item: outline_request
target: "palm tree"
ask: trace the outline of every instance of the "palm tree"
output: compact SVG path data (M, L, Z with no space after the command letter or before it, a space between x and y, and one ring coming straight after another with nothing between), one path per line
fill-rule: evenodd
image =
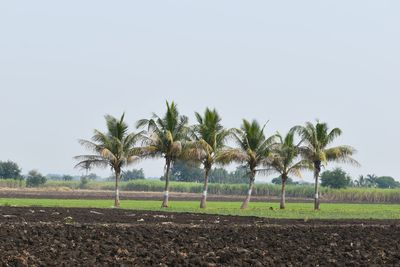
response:
M112 116L108 115L105 116L107 127L107 132L104 133L94 129L94 134L90 141L88 140L79 140L80 144L95 153L91 155L81 155L74 158L80 162L75 167L86 169L93 167L111 167L111 168L115 174L115 207L120 207L119 190L119 184L122 168L138 160L140 155L140 149L134 146L140 138L142 133L130 133L127 125L124 121L124 113L119 120Z
M374 182L375 178L373 177L370 176L372 175L367 175L367 177L363 176L365 175L360 175L356 181L355 179L355 183L357 187L372 187L370 186L376 182Z
M176 105L173 101L170 105L167 100L167 110L165 114L162 118L153 113L153 118L149 119L142 119L137 122L137 128L147 127L148 134L145 139L143 150L146 156L155 157L162 156L165 160L165 166L164 171L165 185L164 196L162 205L163 209L168 207L170 170L175 161L179 158L183 150L183 146L188 139L188 117L180 115Z
M268 138L265 137L264 131L265 125L262 128L256 120L250 122L244 119L241 128L234 131L233 136L239 147L235 149L228 149L223 152L220 159L224 162L236 161L244 164L249 171L249 186L247 195L240 209L247 209L250 201L253 189L256 174L260 171L266 171L266 169L257 169L261 165L265 165L267 160L271 153L272 148L276 139L275 135Z
M221 124L221 118L215 109L211 110L207 107L203 118L197 111L195 114L198 124L193 127L193 141L185 152L185 157L189 160L195 160L201 162L204 168L204 180L203 193L201 199L200 208L206 208L209 175L212 168L215 163L223 163L223 151L227 137L230 135L231 131L225 129Z
M309 121L303 126L297 126L293 129L300 134L303 144L301 148L300 148L303 159L307 160L313 165L315 184L315 191L314 210L320 210L319 191L319 179L321 168L331 161L349 163L356 165L360 164L351 157L356 151L353 147L344 145L333 147L328 146L338 137L342 134L342 130L338 128L334 128L330 132L327 124L317 121L315 125Z
M377 185L376 181L377 183L378 176L374 174L368 174L365 179L365 183L367 186L368 187L376 187Z
M279 133L276 134L278 141L274 147L269 162L269 166L276 172L280 174L282 188L281 189L281 194L280 209L285 209L285 189L287 180L290 174L298 177L302 177L301 170L309 168L310 166L309 161L299 158L299 154L300 150L299 148L301 143L295 144L294 139L294 131L293 129L284 137Z
M365 184L365 180L364 175L359 175L359 176L354 182L355 186L358 187L363 187Z

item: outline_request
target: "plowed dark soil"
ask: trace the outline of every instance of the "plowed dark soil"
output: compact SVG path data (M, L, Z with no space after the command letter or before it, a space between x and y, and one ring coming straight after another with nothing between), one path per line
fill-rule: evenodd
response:
M151 212L128 210L98 209L33 208L0 207L0 266L230 266L372 266L400 266L400 220L382 221L321 220L315 221L287 220L276 220L263 218L207 215L180 213Z

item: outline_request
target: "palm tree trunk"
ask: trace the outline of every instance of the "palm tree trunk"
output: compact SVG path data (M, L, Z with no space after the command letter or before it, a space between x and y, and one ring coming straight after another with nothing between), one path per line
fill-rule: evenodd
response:
M251 174L249 181L249 188L248 193L243 203L242 204L241 209L247 209L250 201L254 185L255 175L255 171L253 170L252 169Z
M121 207L120 206L119 189L120 172L120 170L115 170L115 202L114 206L117 208Z
M209 169L210 168L205 168L205 172L204 183L203 191L201 199L200 208L205 209L207 205L206 203L207 199L208 187Z
M169 175L170 171L171 163L170 159L166 159L166 164L164 177L165 179L165 184L164 195L162 204L161 208L168 208L169 204Z
M282 182L281 196L280 205L280 209L285 209L285 188L287 179L287 175L286 174L282 174L282 178L281 176Z
M319 191L319 176L321 169L321 163L320 161L316 161L315 163L314 161L314 171L315 187L315 191L314 206L314 210L319 210L320 208Z

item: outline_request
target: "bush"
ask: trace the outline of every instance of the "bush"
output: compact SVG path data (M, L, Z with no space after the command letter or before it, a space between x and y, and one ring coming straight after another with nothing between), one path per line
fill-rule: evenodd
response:
M38 187L45 184L47 179L41 174L36 170L33 170L29 172L26 179L26 186L29 187Z
M86 189L88 188L89 178L85 176L83 176L80 178L80 182L79 187L81 189Z

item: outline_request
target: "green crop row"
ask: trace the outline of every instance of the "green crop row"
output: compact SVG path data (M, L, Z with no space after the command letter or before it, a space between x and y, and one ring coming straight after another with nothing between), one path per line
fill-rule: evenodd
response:
M400 189L355 188L339 189L332 189L322 187L320 191L321 198L328 201L347 202L393 203L400 203ZM114 190L114 182L108 182L91 181L83 186L79 181L48 181L41 188L63 188L74 189L105 190ZM164 188L164 182L156 180L137 180L133 181L120 183L120 189L123 191L163 192ZM247 191L247 184L217 184L213 183L209 185L209 193L217 195L244 195ZM286 185L286 197L305 198L313 198L314 194L314 187L311 185ZM170 192L201 193L203 189L202 183L182 182L171 182L170 187ZM281 189L280 185L270 184L256 184L253 194L255 196L267 196L276 197L280 196ZM4 180L0 179L0 187L16 188L21 187L25 187L25 183L18 180L8 179Z

